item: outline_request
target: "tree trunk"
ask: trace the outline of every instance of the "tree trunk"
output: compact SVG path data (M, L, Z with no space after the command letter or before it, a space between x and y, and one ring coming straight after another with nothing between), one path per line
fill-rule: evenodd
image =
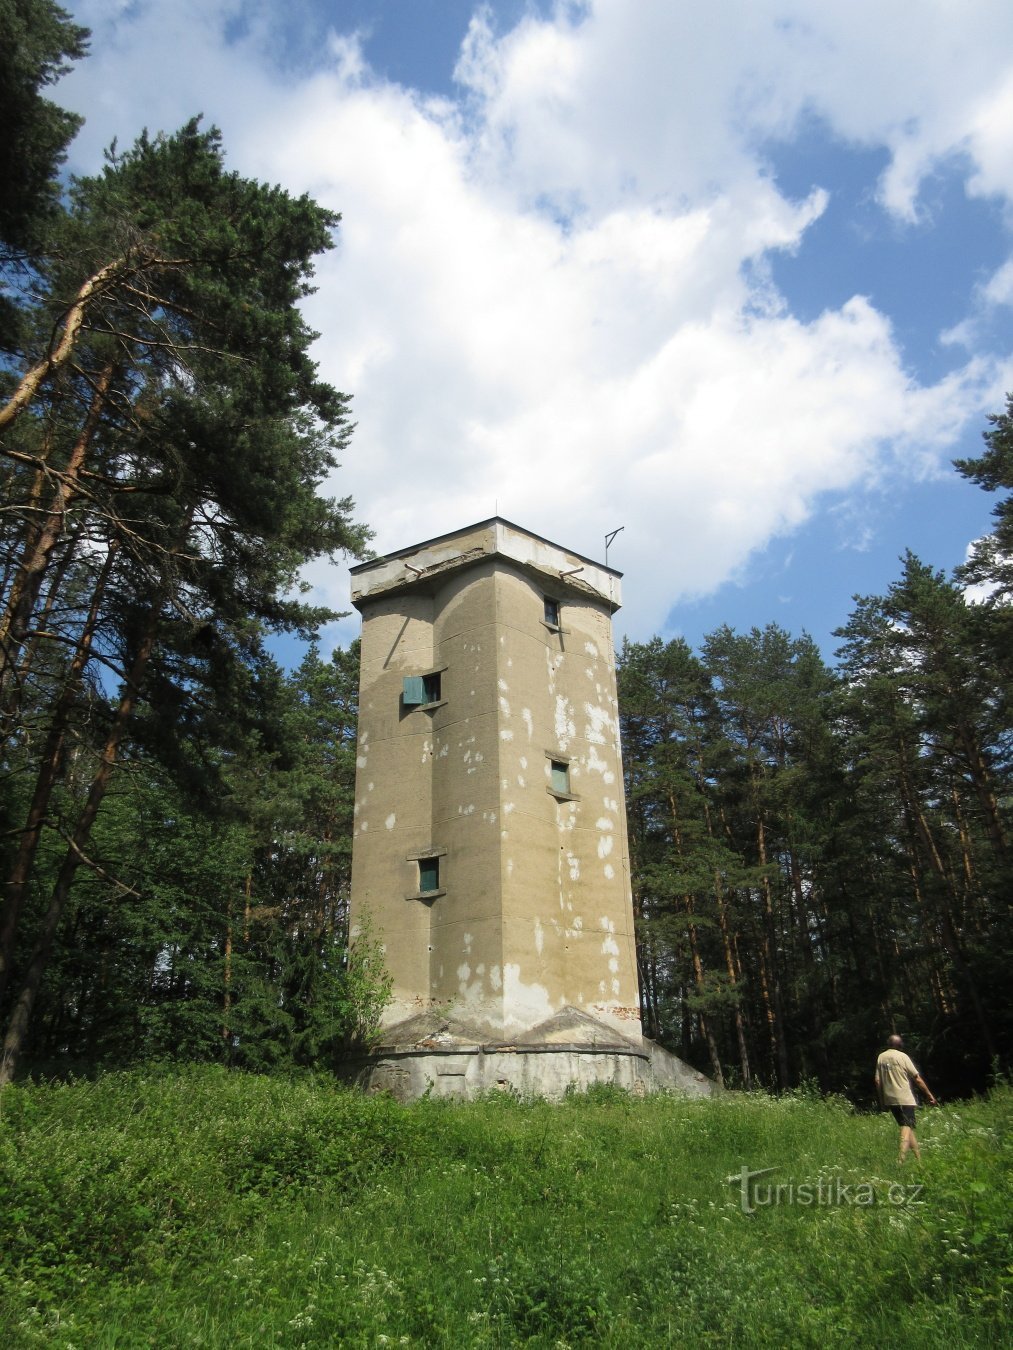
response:
M0 1004L9 979L18 924L26 890L32 873L46 815L57 779L67 725L90 656L101 604L117 548L115 542L110 548L93 593L91 605L59 698L53 710L26 822L20 837L18 851L6 884L0 921Z
M55 884L33 956L26 970L9 1018L0 1058L0 1088L12 1080L26 1041L36 1000L51 954L56 932L77 870L84 858L84 850L116 764L119 747L136 705L141 684L154 649L159 622L159 604L153 601L148 625L130 670L100 761Z

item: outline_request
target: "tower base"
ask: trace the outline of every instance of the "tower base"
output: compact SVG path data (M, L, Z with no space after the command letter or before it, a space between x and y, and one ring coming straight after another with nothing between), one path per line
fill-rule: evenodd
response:
M388 1092L397 1100L408 1103L427 1095L468 1101L492 1091L509 1091L523 1096L559 1100L569 1091L583 1091L596 1084L610 1084L639 1096L662 1090L706 1097L716 1091L714 1083L653 1041L622 1037L614 1029L570 1007L543 1024L512 1040L489 1040L463 1022L431 1012L384 1029L380 1043L368 1053L348 1056L340 1067L341 1076L371 1093Z

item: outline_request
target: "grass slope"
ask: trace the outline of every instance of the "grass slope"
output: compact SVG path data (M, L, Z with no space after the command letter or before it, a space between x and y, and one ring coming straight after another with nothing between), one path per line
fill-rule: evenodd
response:
M999 1088L989 1098L921 1114L922 1164L895 1165L896 1129L890 1117L855 1115L845 1102L805 1096L635 1100L608 1088L554 1106L502 1098L461 1106L430 1100L405 1108L385 1098L368 1099L321 1079L286 1080L197 1068L110 1074L93 1082L16 1086L0 1095L0 1344L11 1347L514 1346L852 1346L862 1340L898 1347L1008 1344L1011 1289L1009 1089ZM777 1169L743 1182L742 1170Z

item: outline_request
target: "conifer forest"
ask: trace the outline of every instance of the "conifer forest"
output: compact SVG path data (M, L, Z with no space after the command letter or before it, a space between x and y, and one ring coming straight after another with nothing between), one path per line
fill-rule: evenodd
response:
M383 974L374 944L350 953L347 932L358 664L355 647L324 657L315 639L332 613L306 602L298 578L308 561L366 556L370 534L349 500L324 495L351 437L349 398L319 379L300 305L339 221L318 205L229 171L218 131L199 122L110 150L101 173L67 180L60 167L78 122L48 98L50 84L86 52L87 35L47 0L0 0L24 31L0 94L6 137L0 210L0 869L0 1083L27 1072L58 1074L160 1059L212 1061L249 1069L327 1066L383 1003ZM625 643L616 658L644 1030L727 1087L784 1089L807 1082L869 1100L873 1059L887 1031L901 1031L938 1093L981 1091L1011 1060L1009 897L1013 894L1013 398L983 428L982 454L954 468L995 497L994 530L950 576L907 554L882 595L856 597L831 666L810 638L772 625L742 633L720 627L694 652L680 639ZM279 635L303 639L302 663L287 671L271 653Z

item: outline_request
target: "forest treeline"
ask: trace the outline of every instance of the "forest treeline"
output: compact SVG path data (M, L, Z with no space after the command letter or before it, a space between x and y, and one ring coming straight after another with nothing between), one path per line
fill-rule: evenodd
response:
M7 183L0 219L0 604L0 1084L18 1071L110 1066L167 1056L260 1068L325 1065L375 1018L385 991L375 943L349 955L347 923L355 749L357 651L322 658L312 639L331 615L300 598L298 571L310 559L363 554L370 537L349 502L320 495L351 435L348 398L319 380L299 306L338 220L315 204L228 172L218 134L195 123L110 153L102 173L61 184L58 169L77 122L44 95L88 39L50 0L0 0L7 28L2 87ZM938 1091L970 1091L1009 1062L1010 680L1013 663L1013 507L1000 495L993 532L952 579L908 556L886 595L858 599L832 669L809 638L771 627L744 635L720 628L694 653L682 641L627 644L619 655L619 689L645 1030L728 1085L856 1090L886 1030L905 1032ZM957 468L992 493L1013 487L1013 402L992 421L982 456ZM300 668L286 674L270 654L279 633L308 642Z

